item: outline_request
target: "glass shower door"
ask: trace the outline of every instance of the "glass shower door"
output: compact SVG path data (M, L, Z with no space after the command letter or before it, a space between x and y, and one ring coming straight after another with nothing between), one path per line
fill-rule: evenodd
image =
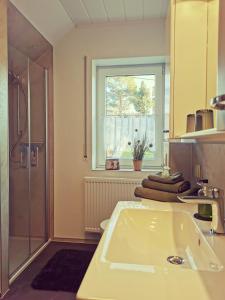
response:
M29 67L30 99L30 220L30 236L31 254L47 241L47 227L46 218L47 214L46 199L46 130L46 115L47 81L47 71L39 65L31 61L30 60Z
M9 155L10 159L10 215L9 260L9 271L10 275L14 274L31 256L34 252L42 246L47 240L47 222L46 175L47 166L46 157L46 133L47 71L10 46L9 55L9 105L10 151Z
M28 62L27 57L12 47L9 47L9 78L8 82L9 102L9 164L10 169L9 176L9 184L10 188L9 199L9 273L12 274L30 257L30 217L29 186L29 164L28 157L29 141L28 118Z

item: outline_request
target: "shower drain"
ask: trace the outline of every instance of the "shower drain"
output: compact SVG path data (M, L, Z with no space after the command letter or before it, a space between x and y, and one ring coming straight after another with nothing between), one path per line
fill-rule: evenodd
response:
M167 259L167 261L171 263L171 264L180 265L184 263L184 259L182 257L176 256L169 256Z

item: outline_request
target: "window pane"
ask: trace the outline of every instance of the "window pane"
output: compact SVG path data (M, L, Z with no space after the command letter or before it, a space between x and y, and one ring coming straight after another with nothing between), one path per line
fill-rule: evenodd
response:
M151 148L151 152L146 153L145 159L154 159L156 150L155 145L155 115L152 116L106 116L105 121L105 140L106 152L107 158L112 157L117 157L123 159L132 159L132 147L128 145L128 142L133 142L134 138L142 139L146 133L148 139L148 143L152 143L153 147ZM138 129L138 132L135 132L135 129Z
M110 76L106 77L105 88L105 132L104 136L106 157L117 157L124 160L128 159L132 160L132 147L128 145L128 142L132 142L135 138L142 139L146 135L149 143L154 144L150 151L146 152L145 159L151 160L155 159L156 150L155 122L156 124L155 107L155 95L156 75L138 75L136 76ZM135 131L136 128L139 131Z
M139 75L135 76L110 76L106 77L106 116L114 116L131 115L135 116L140 115L151 115L154 113L155 101L155 75Z

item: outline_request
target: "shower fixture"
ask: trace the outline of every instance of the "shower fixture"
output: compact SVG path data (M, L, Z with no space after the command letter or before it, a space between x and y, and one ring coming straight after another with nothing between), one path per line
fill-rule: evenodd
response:
M8 71L8 79L11 84L16 87L16 99L17 105L16 103L17 110L16 114L17 120L17 138L15 142L12 146L10 150L10 160L15 163L20 163L21 159L14 159L14 153L17 147L20 143L24 136L27 130L27 114L28 110L27 103L27 99L20 76L16 74L12 71ZM22 99L25 110L24 113L25 117L24 126L21 126L21 97ZM21 96L22 93L22 98Z

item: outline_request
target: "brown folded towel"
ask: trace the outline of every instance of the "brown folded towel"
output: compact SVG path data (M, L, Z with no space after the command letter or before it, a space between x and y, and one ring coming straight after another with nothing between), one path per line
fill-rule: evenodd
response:
M167 177L163 177L162 178L161 173L159 173L155 175L149 175L148 178L150 180L162 183L171 184L173 184L184 180L183 175L181 172L177 172Z
M179 196L183 196L192 195L196 193L199 188L200 187L195 187L188 190L182 193L177 194L173 193L165 192L151 189L147 188L140 187L136 187L134 194L136 197L143 198L160 201L163 202L182 202L177 198L178 194Z
M142 182L142 186L145 188L155 189L156 190L168 192L173 193L181 193L187 191L191 186L189 181L182 181L172 184L163 183L154 181L148 179L144 179Z

